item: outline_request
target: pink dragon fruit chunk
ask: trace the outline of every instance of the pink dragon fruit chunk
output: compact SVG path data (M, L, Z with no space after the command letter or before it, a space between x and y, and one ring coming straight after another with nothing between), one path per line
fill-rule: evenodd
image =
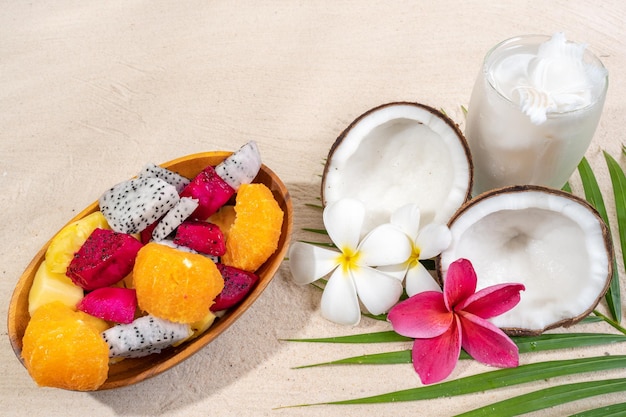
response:
M259 279L257 275L253 273L219 263L215 264L224 279L224 287L221 293L215 298L214 303L209 309L214 312L224 310L233 307L243 300L246 295L254 288Z
M143 245L131 235L116 232L111 230L96 228L75 254L66 271L66 275L77 285L88 291L112 285L124 278L132 271L137 253Z
M157 165L153 163L147 163L141 170L138 174L138 178L144 178L148 177L161 179L168 183L172 185L176 188L179 194L182 190L190 181L189 179L175 172Z
M125 181L114 186L101 195L99 200L100 210L113 230L117 232L131 234L138 233L159 219L179 202L179 196L175 187L161 179L148 177L146 178L137 178Z
M88 293L77 305L77 309L93 316L108 321L126 324L130 323L134 320L137 304L136 292L134 289L117 287L102 287L94 290Z
M235 190L216 174L215 169L211 166L207 166L204 170L199 173L183 190L180 194L180 197L190 197L198 200L198 206L189 218L203 221L213 214L221 207L235 194Z
M135 358L146 356L154 353L158 353L162 350L188 337L193 333L189 324L175 323L151 315L147 315L136 319L131 324L118 324L104 331L102 335L109 348L109 357L112 358L118 357Z
M148 243L152 240L152 234L154 230L160 221L161 220L157 220L139 232L140 240L144 245Z
M198 206L198 200L188 197L181 197L178 203L171 209L167 213L159 222L152 232L152 239L159 241L164 239L191 215Z
M173 241L174 244L187 247L201 253L216 256L223 256L226 250L224 235L218 225L204 221L200 221L188 220L179 225Z
M234 189L238 190L241 184L247 183L251 183L259 172L261 165L261 156L255 141L250 141L236 151L215 167L216 173L227 183Z

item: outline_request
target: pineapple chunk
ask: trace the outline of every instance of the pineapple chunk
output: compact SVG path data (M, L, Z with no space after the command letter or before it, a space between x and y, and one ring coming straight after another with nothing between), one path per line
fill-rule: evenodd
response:
M196 322L190 324L191 329L193 333L185 340L190 340L195 338L202 334L206 330L212 325L216 317L213 312L209 311L207 315L202 319Z
M67 225L54 236L46 252L45 258L48 264L48 267L51 272L64 274L74 255L84 243L91 233L97 228L106 229L111 229L101 212L97 211L79 220Z
M61 273L56 273L49 270L46 261L43 261L36 273L29 294L29 312L31 316L37 308L43 305L54 301L58 301L74 309L77 303L82 299L84 294L82 289L74 284L68 277Z
M173 346L177 346L183 343L194 339L199 336L211 326L215 320L216 316L213 312L209 311L207 315L202 319L190 324L190 326L192 333L186 338L180 341L173 344Z

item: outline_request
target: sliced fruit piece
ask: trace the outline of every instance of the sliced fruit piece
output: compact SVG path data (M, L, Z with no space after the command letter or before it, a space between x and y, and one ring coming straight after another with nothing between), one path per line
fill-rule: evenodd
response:
M182 197L176 205L171 209L167 213L158 223L151 234L153 239L157 241L163 240L169 235L182 223L191 215L198 206L198 200L188 197Z
M147 163L141 170L138 174L138 178L144 178L148 177L161 179L174 186L179 194L185 186L189 184L190 180L187 178L175 172L157 165L153 163Z
M226 243L226 252L222 258L224 264L248 271L254 272L276 251L281 232L283 217L283 212L274 197L271 191L266 185L259 183L242 184L237 194L235 208L236 218L229 232L229 237Z
M216 297L215 302L211 307L211 311L218 311L227 309L233 307L243 300L248 293L254 288L259 279L257 275L253 273L219 263L218 262L217 266L224 280L224 288L220 294Z
M259 172L261 165L261 156L255 141L250 141L236 151L215 167L215 172L236 191L242 184L251 183Z
M136 255L142 245L136 238L130 235L103 229L95 229L75 255L66 272L67 276L71 278L73 282L86 290L91 290L112 285L124 278L132 271Z
M114 284L115 287L124 288L134 288L133 276L132 272L129 274L121 280Z
M139 307L143 310L153 315L170 321L182 323L192 323L204 318L214 299L223 289L224 281L214 262L204 256L181 251L155 242L151 242L144 246L138 253L133 272L134 281Z
M107 378L109 364L108 347L101 336L101 329L93 324L95 319L82 312L76 312L71 308L59 302L53 302L42 306L35 311L26 329L23 340L22 356L25 365L34 381L41 386L61 388L70 390L87 391L95 390L103 384Z
M181 245L174 243L174 241L169 239L165 239L158 242L159 244L171 247L172 248L184 252L196 254L206 257L215 263L219 262L219 258L220 257L201 253L197 251L186 246Z
M470 259L478 276L478 289L497 284L513 282L523 284L526 288L518 305L506 313L491 319L494 324L512 334L537 334L551 328L571 325L588 315L606 292L612 275L613 251L607 228L595 210L584 200L562 191L536 186L518 186L488 192L471 200L458 211L449 223L453 242L441 253L438 265L440 279L444 277L449 265L459 258Z
M78 302L82 299L84 294L83 289L72 282L70 278L63 273L58 273L50 271L47 265L47 261L44 260L35 274L33 282L29 294L29 305L28 309L31 316L37 308L43 305L54 301L58 301L69 307L74 308Z
M190 324L191 329L193 334L187 338L186 341L191 340L199 336L211 326L216 319L216 315L211 311L209 311L204 318L196 322Z
M131 234L138 233L165 215L179 200L178 192L174 186L158 178L136 178L119 183L103 193L99 200L100 209L112 229L117 232Z
M382 105L368 111L357 118L337 139L329 151L322 178L322 200L325 206L347 196L362 201L367 209L363 233L367 233L377 225L389 222L391 214L404 205L411 203L417 204L420 209L422 226L433 222L445 224L458 208L471 196L472 178L472 164L468 145L457 125L440 111L422 104L398 102Z
M149 315L138 318L129 324L121 324L113 326L102 333L103 340L108 347L107 355L113 358L137 358L160 352L164 349L188 337L191 333L190 325L186 324L176 323Z
M148 243L148 242L152 241L152 234L157 225L159 224L160 220L157 220L142 230L139 234L139 240L144 244Z
M136 292L134 289L117 287L106 287L99 288L87 294L77 305L77 309L90 315L107 321L126 324L130 323L134 320L137 304Z
M204 221L190 221L192 220L181 223L177 230L173 242L174 244L187 247L198 252L219 257L225 254L226 249L224 237L223 233L217 225Z
M224 236L224 240L228 240L228 235L231 227L234 222L236 215L234 205L226 205L221 208L215 213L206 220L209 222L215 224L219 227L222 232Z
M198 200L199 204L198 206L190 217L197 220L205 220L214 213L221 207L235 194L235 190L218 175L213 166L208 166L203 170L180 192L180 197L190 197Z
M75 222L70 223L60 230L52 239L46 251L45 257L49 270L54 273L60 273L64 274L74 255L93 231L97 228L104 229L110 229L106 219L100 211L96 211Z
M192 333L188 337L177 342L172 345L177 346L185 342L195 339L203 333L212 325L216 318L216 315L211 311L209 311L204 318L200 320L189 325Z

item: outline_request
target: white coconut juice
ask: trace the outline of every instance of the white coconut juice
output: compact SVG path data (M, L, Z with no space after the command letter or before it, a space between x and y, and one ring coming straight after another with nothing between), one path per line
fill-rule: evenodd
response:
M585 45L568 42L561 32L551 37L539 36L523 36L505 41L493 48L487 55L474 87L469 106L465 133L471 149L475 169L473 191L475 195L487 190L510 185L530 184L561 188L567 181L584 155L591 141L600 118L608 84L608 73L598 58L587 50Z

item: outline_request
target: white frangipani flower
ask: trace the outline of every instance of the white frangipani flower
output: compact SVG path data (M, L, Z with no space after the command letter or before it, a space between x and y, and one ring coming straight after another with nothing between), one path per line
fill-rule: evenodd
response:
M404 278L407 295L411 296L424 291L441 291L440 287L428 271L419 261L432 258L438 255L451 244L451 233L448 227L442 224L430 223L420 229L420 211L418 206L414 204L408 204L396 210L391 217L391 223L406 233L412 245L412 253L404 264L378 268L402 281Z
M380 225L371 231L359 242L365 216L365 208L362 202L346 197L329 205L323 211L323 220L328 235L339 251L301 242L293 243L289 251L289 264L295 282L302 285L311 283L330 274L321 299L321 313L326 319L340 324L355 325L359 323L361 315L359 300L370 314L381 314L387 312L399 299L402 293L401 281L374 268L378 266L385 266L404 263L411 253L411 245L404 232L391 224Z

